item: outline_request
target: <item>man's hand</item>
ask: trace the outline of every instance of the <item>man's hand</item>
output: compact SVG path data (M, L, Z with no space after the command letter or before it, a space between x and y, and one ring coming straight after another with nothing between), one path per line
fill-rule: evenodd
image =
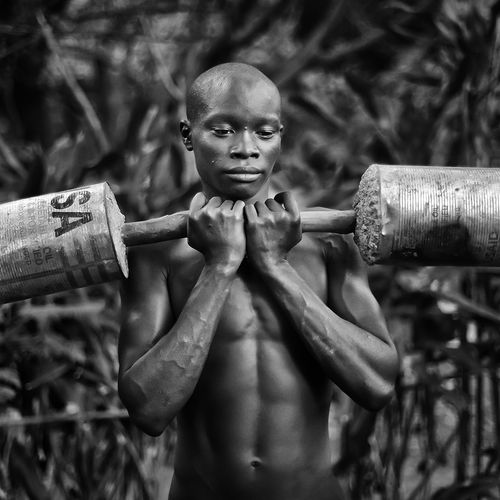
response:
M227 265L230 270L237 270L245 254L245 239L243 213L244 201L238 201L234 202L227 200L223 202L220 197L214 197L207 201L203 193L197 193L192 200L190 206L188 224L188 242L190 246L203 254L207 265Z
M288 253L302 238L300 214L297 204L291 193L285 192L276 195L274 199L268 199L265 203L261 202L245 206L246 224L245 228L247 256L251 263L257 266L272 265L286 259Z

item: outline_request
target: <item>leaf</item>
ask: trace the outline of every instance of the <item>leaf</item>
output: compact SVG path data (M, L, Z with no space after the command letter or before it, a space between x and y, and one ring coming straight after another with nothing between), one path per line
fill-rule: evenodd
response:
M462 345L456 348L446 347L441 347L440 350L444 353L453 361L463 368L469 369L475 373L481 372L482 366L480 362L477 357L477 353L475 348L471 346L464 346Z
M40 373L38 373L37 377L28 382L27 382L25 386L27 390L32 390L42 385L47 384L56 380L66 373L70 368L70 364L60 364L52 363Z
M14 399L16 396L16 391L13 389L9 387L5 386L0 386L0 405L3 405Z
M477 497L479 495L485 496L486 498L499 500L499 497L491 492L491 489L500 487L500 478L491 476L489 477L483 477L477 478L466 484L453 485L447 488L440 489L432 498L432 500L470 500Z
M58 334L51 332L50 334L46 333L39 336L41 341L44 355L48 357L58 357L75 363L84 364L86 359L83 343L74 338L70 341Z
M8 385L16 389L20 389L21 384L17 370L10 368L0 368L0 385Z
M10 368L0 368L0 405L5 404L12 400L16 397L17 391L21 388L21 384L17 370Z
M14 441L10 457L9 468L12 475L12 481L22 485L27 493L30 499L35 500L48 500L52 497L42 482L39 468L32 457L28 455L27 451L19 442Z
M457 389L453 389L449 390L445 389L441 389L441 399L446 403L451 405L459 412L463 411L468 407L469 401L465 394L461 391Z

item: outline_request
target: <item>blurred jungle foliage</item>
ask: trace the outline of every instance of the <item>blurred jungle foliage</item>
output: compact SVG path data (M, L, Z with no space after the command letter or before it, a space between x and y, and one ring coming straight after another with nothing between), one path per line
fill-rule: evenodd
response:
M335 0L100 0L9 0L0 3L0 201L7 201L108 180L129 222L183 209L198 188L192 156L185 152L178 136L178 121L184 116L184 90L200 72L220 62L241 61L258 66L278 84L283 96L285 134L281 161L272 186L277 190L292 189L302 205L349 208L363 170L371 163L500 166L500 1L488 0ZM500 498L500 459L499 334L500 272L493 270L375 266L370 269L371 282L401 353L401 372L394 401L378 415L367 413L340 397L332 414L339 454L336 468L355 499L463 499ZM0 499L164 499L175 442L175 428L156 440L144 436L129 423L116 393L119 310L118 282L8 304L0 307Z

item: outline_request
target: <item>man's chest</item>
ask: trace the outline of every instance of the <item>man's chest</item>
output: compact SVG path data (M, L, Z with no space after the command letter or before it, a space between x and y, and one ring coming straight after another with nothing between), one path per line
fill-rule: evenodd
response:
M277 295L278 293L259 271L245 258L231 284L230 289L221 314L218 331L223 335L235 339L259 335L278 340L284 325L283 311L279 304L282 298ZM187 247L184 252L177 254L177 258L170 260L167 283L171 305L174 315L178 317L188 299L191 292L196 285L204 266L204 259L198 252ZM311 251L310 245L299 244L288 254L288 259L294 270L301 278L302 286L310 287L323 301L327 301L327 276L324 261L319 252Z

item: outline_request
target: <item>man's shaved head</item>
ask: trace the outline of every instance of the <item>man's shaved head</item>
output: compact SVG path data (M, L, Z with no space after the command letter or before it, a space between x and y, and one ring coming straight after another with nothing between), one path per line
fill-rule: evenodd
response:
M250 65L242 63L226 63L214 67L199 75L192 84L187 94L186 101L186 107L187 117L190 122L195 122L200 114L208 110L210 106L210 98L233 89L246 88L252 89L258 86L280 101L279 92L276 86L269 78L256 68Z
M254 202L259 198L266 199L271 175L280 153L282 128L281 119L281 101L280 94L275 84L254 66L238 63L227 63L212 68L198 76L187 93L186 105L188 119L180 121L180 132L184 145L188 151L193 151L197 170L200 176L205 196L219 196L224 199Z

